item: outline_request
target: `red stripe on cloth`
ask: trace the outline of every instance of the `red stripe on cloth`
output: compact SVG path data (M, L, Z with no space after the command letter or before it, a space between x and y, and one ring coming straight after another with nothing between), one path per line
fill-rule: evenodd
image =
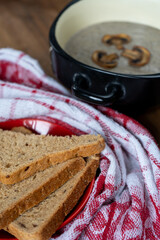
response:
M48 91L60 93L62 94L63 92L59 89L53 86L48 85L45 81L44 83L43 80L44 75L40 77L42 77L42 79L39 78L29 70L19 65L18 63L20 60L25 54L22 53L17 59L18 60L14 63L9 61L4 60L0 60L0 70L1 68L0 75L0 79L9 81L15 83L21 84L32 87L35 87L39 89L44 89ZM22 76L24 77L25 76L24 80L22 77Z
M114 229L112 228L110 228L111 223L113 219L115 211L117 204L118 203L114 202L110 204L110 212L108 217L108 221L104 230L103 237L103 239L108 239L112 240L113 238L114 233Z
M21 52L17 59L16 63L18 63L22 57L24 57L26 55L23 51L22 54Z
M9 117L10 119L14 118L16 108L17 102L18 104L18 99L15 99L12 103L11 105Z

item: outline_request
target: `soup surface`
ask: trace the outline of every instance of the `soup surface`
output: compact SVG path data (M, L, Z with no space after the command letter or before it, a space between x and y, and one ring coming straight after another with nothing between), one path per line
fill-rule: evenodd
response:
M70 38L66 45L64 50L75 59L90 66L91 66L105 70L120 73L139 75L146 74L154 74L160 72L160 30L149 26L135 23L127 22L104 22L98 24L92 25L78 32ZM122 50L118 50L115 45L105 45L102 41L102 37L107 34L111 35L115 34L119 34L124 33L131 37L131 42L124 44L124 48L131 49L136 45L142 46L148 49L151 55L149 63L145 65L140 67L130 66L127 58L121 56ZM119 57L117 61L118 63L116 67L110 69L101 67L96 64L92 61L92 55L95 50L102 50L107 52L107 54L118 53Z

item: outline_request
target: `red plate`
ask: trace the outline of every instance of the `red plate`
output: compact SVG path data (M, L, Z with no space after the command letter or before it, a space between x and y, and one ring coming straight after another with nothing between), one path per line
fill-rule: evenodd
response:
M9 130L10 129L14 127L24 126L36 133L41 134L47 134L60 136L71 135L75 134L75 133L65 126L62 126L55 121L56 122L51 122L44 120L35 119L31 119L27 118L29 119L21 119L11 120L4 122L0 122L0 128ZM94 181L93 179L92 181L87 188L78 203L72 211L67 217L64 222L63 222L59 228L59 229L63 227L71 221L84 207L88 200L93 188L95 179ZM2 230L0 230L0 240L15 239L15 237L6 232Z

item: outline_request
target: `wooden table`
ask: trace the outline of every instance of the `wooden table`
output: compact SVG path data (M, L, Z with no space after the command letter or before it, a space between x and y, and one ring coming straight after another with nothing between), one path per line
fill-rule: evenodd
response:
M71 1L69 0L7 0L0 0L0 47L9 47L21 50L27 53L34 58L37 59L44 70L48 75L53 76L50 59L49 52L49 39L48 37L49 29L52 23L56 16L65 5ZM155 108L151 109L144 113L136 117L136 119L149 129L152 134L160 145L160 106Z

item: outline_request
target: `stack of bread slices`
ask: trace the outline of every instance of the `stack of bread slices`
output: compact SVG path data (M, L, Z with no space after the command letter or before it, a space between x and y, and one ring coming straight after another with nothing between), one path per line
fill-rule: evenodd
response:
M84 192L87 186L95 176L97 168L99 167L99 156L105 145L104 139L99 135L64 136L38 135L20 128L20 132L0 129L0 214L0 228L5 230L12 234L20 240L47 240L52 236L63 222L65 218L75 206Z

